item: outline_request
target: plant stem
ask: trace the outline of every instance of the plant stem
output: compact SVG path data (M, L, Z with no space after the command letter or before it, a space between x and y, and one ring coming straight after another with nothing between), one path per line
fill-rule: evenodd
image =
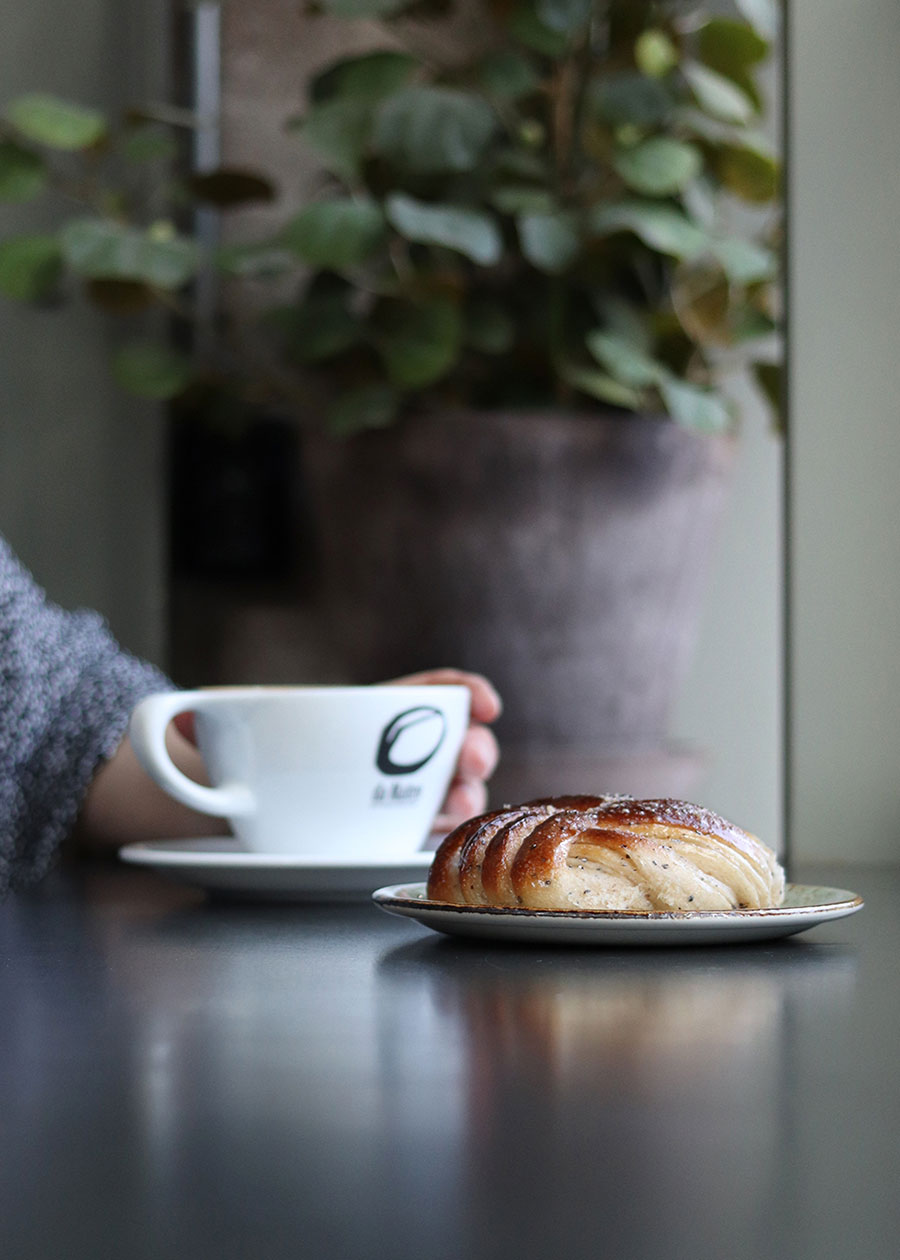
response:
M558 185L561 192L569 192L576 175L577 142L591 69L592 39L595 19L592 18L571 44L567 54L561 61L552 81L550 92L552 104L552 141Z
M561 62L554 76L551 94L553 103L552 126L552 141L558 186L563 187L570 166L574 128L574 81L576 69L573 59L567 55Z

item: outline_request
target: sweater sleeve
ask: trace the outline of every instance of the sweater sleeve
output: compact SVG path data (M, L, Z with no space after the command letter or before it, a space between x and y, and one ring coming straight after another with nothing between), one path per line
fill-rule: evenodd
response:
M39 880L48 869L59 846L72 829L93 776L101 762L113 754L124 735L133 706L146 694L174 689L168 679L154 667L128 654L116 643L99 614L86 611L67 612L50 602L0 537L0 896Z

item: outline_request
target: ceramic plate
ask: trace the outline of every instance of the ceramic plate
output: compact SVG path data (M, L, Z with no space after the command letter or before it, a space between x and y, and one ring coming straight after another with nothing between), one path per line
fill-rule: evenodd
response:
M789 883L783 906L769 909L670 913L628 913L585 911L537 911L476 906L457 906L427 900L424 882L382 887L372 894L376 904L388 913L414 918L427 927L446 934L511 941L587 946L686 945L757 941L784 937L856 912L864 903L856 893L839 889Z
M366 900L384 880L414 880L422 877L433 859L433 852L418 853L403 861L374 859L364 862L279 854L260 854L246 851L232 838L222 837L131 844L120 850L120 857L127 862L152 868L173 879L218 895L269 900L308 901Z

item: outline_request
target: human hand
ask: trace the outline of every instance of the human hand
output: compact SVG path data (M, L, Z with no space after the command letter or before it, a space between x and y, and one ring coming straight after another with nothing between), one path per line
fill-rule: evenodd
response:
M470 723L462 744L455 773L441 811L434 823L435 830L448 831L466 819L485 810L487 802L487 781L499 762L499 750L497 739L487 725L497 719L502 709L500 698L491 683L481 675L450 668L439 668L391 680L389 685L465 685L470 691ZM194 716L187 712L176 715L173 722L180 735L190 742L194 741Z
M462 744L454 776L442 809L434 824L435 830L448 831L466 819L485 810L487 802L487 780L493 772L499 759L499 747L495 736L486 724L493 722L501 713L502 703L492 684L484 676L451 668L439 668L391 680L389 685L465 685L470 691L470 723Z

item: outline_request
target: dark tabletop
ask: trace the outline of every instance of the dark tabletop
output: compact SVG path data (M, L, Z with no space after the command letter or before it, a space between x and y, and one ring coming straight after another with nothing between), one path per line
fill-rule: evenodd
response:
M101 866L53 875L40 889L0 906L0 1254L7 1260L142 1260L146 1257L485 1260L617 1257L621 1260L877 1260L898 1254L900 1121L900 926L898 873L851 868L805 874L864 894L867 907L854 917L772 944L629 950L514 947L452 941L368 906L289 906L215 903L147 872Z

